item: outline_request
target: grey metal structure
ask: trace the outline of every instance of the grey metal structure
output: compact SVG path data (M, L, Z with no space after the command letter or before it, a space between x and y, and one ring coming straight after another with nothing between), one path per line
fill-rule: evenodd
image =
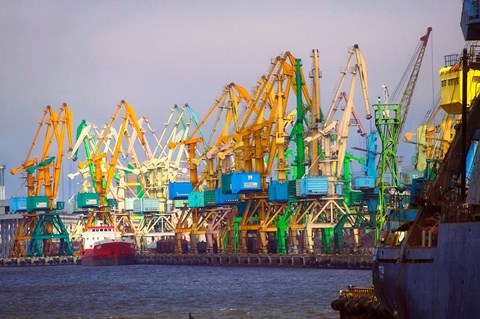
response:
M2 164L1 166L0 164L0 200L5 200L5 185L4 172L5 174L6 165Z
M22 214L0 214L0 258L4 258L8 257L11 248L13 243L13 239L17 228L22 218Z

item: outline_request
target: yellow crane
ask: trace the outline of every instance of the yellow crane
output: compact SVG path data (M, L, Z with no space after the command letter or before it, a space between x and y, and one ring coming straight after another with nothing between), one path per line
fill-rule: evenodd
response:
M285 159L285 152L288 145L288 128L295 116L295 111L287 111L288 101L290 93L303 94L308 104L310 99L301 69L301 92L297 92L295 73L297 69L297 60L290 52L286 53L273 59L267 74L261 78L253 97L241 127L229 137L236 143L233 147L236 171L232 174L232 178L241 178L243 173L254 180L257 173L259 177L259 186L256 191L246 190L240 200L235 217L229 220L226 232L229 238L225 249L230 252L247 252L248 241L253 238L257 238L259 242L259 251L267 252L267 233L275 233L278 217L286 211L286 203L269 203L267 193L268 189L267 180L274 170L280 182L286 182L286 175L287 167ZM302 110L306 114L306 106Z
M230 129L238 127L239 115L239 104L250 101L250 97L244 88L234 83L230 83L223 90L221 95L215 102L192 134L186 139L179 141L172 141L168 144L170 149L184 145L188 148L188 160L190 172L190 181L193 186L194 192L190 196L189 202L196 202L196 197L213 195L218 187L219 167L215 160L219 158L216 156L221 148L221 142L228 133ZM189 233L192 248L195 252L198 236L205 234L208 223L212 231L213 224L218 222L219 214L215 213L215 209L209 209L199 205L194 204L189 208L185 207L179 217L176 232L176 244L177 250L181 249L181 244L182 236ZM196 136L204 126L208 126L213 131L208 140L202 136ZM197 157L197 143L203 144L203 152ZM198 168L204 161L203 170L200 178L198 174Z
M124 228L128 226L128 232L134 232L131 222L125 221L122 215L118 223L115 222L110 210L111 208L106 202L106 198L111 186L115 170L117 166L117 162L122 145L123 138L126 133L126 129L129 121L139 136L140 143L144 146L145 142L134 111L133 107L123 99L117 106L116 110L99 141L91 159L78 164L79 169L83 169L89 162L94 163L95 169L95 189L99 202L98 209L90 211L85 225L85 229L92 226L95 222L100 221L107 225L114 225L118 228ZM125 111L120 129L118 131L118 136L111 156L102 151L104 143L109 133L122 109ZM101 168L106 163L106 172ZM121 227L118 226L123 223L128 224Z
M56 202L61 173L62 161L65 153L64 146L65 134L68 139L68 153L72 148L72 116L68 105L64 103L57 114L51 106L46 107L25 160L19 167L11 169L11 173L15 175L22 171L26 173L27 191L27 213L23 217L16 231L10 257L17 257L55 255L69 255L73 253L68 233L57 211L63 208L64 202ZM43 146L39 157L31 158L43 129L44 133ZM56 155L52 156L50 152L53 143L57 146ZM54 249L53 240L59 240L58 249ZM30 240L28 250L25 252L25 243Z

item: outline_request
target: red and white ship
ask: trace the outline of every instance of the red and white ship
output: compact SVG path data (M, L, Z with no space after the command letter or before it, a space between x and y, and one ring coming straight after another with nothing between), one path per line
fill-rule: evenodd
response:
M82 235L83 250L81 256L81 264L88 266L99 266L126 265L135 264L135 245L133 239L123 238L120 232L116 231L113 226L102 225L100 226L90 226Z

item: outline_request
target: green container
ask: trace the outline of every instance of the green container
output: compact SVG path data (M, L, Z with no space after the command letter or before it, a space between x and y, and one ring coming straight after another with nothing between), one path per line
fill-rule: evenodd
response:
M361 206L363 203L363 192L358 190L352 190L350 194L351 202L350 202L352 206Z
M203 192L203 203L205 207L210 207L215 206L215 192L214 190L211 190Z
M45 211L49 210L49 198L46 196L31 196L27 197L27 212L38 211Z
M188 207L191 208L198 208L199 206L198 200L199 192L192 192L188 194Z
M194 194L191 198L189 195L189 206L193 208L194 207L210 207L215 206L215 191L205 191L203 192L193 192Z
M113 208L117 208L118 206L117 200L113 198L111 198L107 199L107 201L108 207Z
M232 175L231 173L229 174L222 174L221 177L221 187L222 193L227 194L233 193L232 192Z
M77 204L78 208L98 208L100 200L99 199L99 195L96 193L78 193L77 196Z
M61 201L58 201L56 204L56 210L63 210L65 207L65 202Z
M296 180L290 180L292 181L288 181L288 198L296 198Z
M186 203L188 206L188 200L174 200L173 203L174 203L174 207L177 208L183 208L185 205Z

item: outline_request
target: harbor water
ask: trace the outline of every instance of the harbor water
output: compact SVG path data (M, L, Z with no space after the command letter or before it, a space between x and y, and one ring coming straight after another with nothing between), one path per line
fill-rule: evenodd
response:
M179 266L173 265L138 265L103 267L85 267L74 265L60 266L10 267L0 267L0 318L185 318L206 319L217 318L339 318L339 313L332 310L330 304L333 299L337 298L340 289L345 289L348 285L367 286L371 283L371 270L311 269L244 267Z

